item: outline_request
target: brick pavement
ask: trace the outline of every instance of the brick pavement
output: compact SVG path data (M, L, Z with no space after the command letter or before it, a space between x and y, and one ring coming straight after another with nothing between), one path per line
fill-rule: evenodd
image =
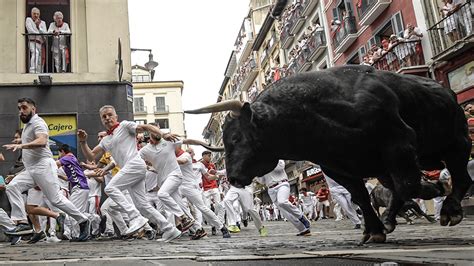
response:
M308 237L297 237L295 230L289 222L269 222L265 223L269 231L269 237L260 237L252 223L237 234L233 234L231 239L224 239L219 235L196 241L190 241L185 237L169 244L153 241L142 240L124 241L92 241L85 243L78 243L62 242L58 244L38 243L33 245L23 244L16 246L11 246L6 243L1 243L0 256L0 264L4 263L65 262L72 263L85 260L106 262L129 260L143 262L143 260L174 260L178 259L196 262L235 260L288 259L299 259L321 257L335 257L387 260L427 262L432 258L432 262L465 261L474 261L474 230L474 219L466 219L461 224L454 227L442 227L437 224L431 224L423 220L417 220L415 225L400 224L393 233L389 235L385 244L367 244L363 246L357 245L361 236L361 230L354 230L348 220L337 222L333 220L322 220L313 223L313 235ZM444 253L452 256L439 255Z

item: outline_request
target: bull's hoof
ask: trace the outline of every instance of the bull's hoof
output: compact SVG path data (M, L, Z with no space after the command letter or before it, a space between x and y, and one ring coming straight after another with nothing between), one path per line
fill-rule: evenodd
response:
M386 240L386 234L380 233L378 234L372 234L368 241L366 242L369 243L384 243Z
M440 224L443 226L454 226L458 224L462 221L463 215L463 213L462 208L458 200L448 196L443 203L443 205L441 211L440 220Z
M365 243L370 239L371 235L367 233L364 233L362 238L358 245L360 246L364 244Z

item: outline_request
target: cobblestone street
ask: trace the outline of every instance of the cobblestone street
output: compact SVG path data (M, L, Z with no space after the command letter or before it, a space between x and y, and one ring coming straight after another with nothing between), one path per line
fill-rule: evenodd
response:
M296 237L294 228L288 222L266 222L269 233L269 237L259 237L252 223L237 234L233 234L231 239L224 239L219 236L213 236L197 241L191 241L184 236L173 243L167 244L154 241L139 240L127 241L92 241L85 243L75 243L63 242L58 244L40 243L34 245L22 244L14 247L3 242L0 254L0 264L18 263L22 264L43 263L58 265L120 265L158 263L168 265L180 265L201 262L214 265L233 263L244 263L275 259L281 262L298 259L298 262L313 264L318 262L333 263L344 262L368 264L390 261L413 263L466 263L474 261L474 234L472 230L474 223L474 219L466 219L460 225L453 227L442 227L437 224L431 224L423 220L417 220L415 225L400 224L393 234L389 235L385 244L370 244L358 246L361 230L354 230L348 220L337 222L331 219L313 223L313 235L308 237Z

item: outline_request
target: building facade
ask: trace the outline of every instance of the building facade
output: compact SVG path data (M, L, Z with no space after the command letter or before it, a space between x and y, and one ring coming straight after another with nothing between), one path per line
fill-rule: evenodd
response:
M172 132L186 138L186 132L184 122L184 114L182 106L183 81L151 81L150 73L145 68L138 66L133 66L132 70L133 90L133 106L134 120L138 123L145 124L153 122L157 123L163 132Z
M0 15L0 34L2 38L2 47L0 53L0 119L4 125L0 128L0 143L9 143L16 129L20 128L17 107L17 98L30 97L37 102L39 115L44 116L50 130L50 145L54 154L61 143L68 143L76 153L77 148L76 129L83 128L90 134L89 145L96 145L96 133L103 130L98 111L101 106L108 104L114 105L120 119L133 120L133 100L131 79L128 7L127 0L59 0L55 1L43 0L5 0L1 2ZM45 23L38 23L41 30L43 24L47 29L56 24L52 17L57 11L61 11L64 22L69 25L69 33L56 34L42 30L34 34L29 27L28 21L34 24L31 19L33 6L40 10L40 17ZM7 162L0 162L0 174L4 175L15 159L14 153L6 153Z

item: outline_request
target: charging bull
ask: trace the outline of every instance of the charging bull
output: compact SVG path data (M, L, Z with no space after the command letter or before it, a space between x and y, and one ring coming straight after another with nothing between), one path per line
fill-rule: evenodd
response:
M306 160L320 165L323 171L351 193L353 201L361 207L365 222L365 228L361 242L384 242L388 233L395 229L396 215L406 200L413 198L429 199L450 193L444 202L441 212L441 225L455 225L461 222L463 215L460 201L472 182L466 169L470 152L471 144L463 111L457 103L455 94L431 79L376 70L368 66L343 66L315 72L300 73L273 83L251 103L242 103L236 100L220 102L204 108L189 111L185 113L207 113L229 111L223 126L223 138L227 174L232 185L239 187L248 185L255 176L261 176L274 169L279 159ZM385 187L393 191L393 204L383 222L378 218L370 203L370 198L364 185L363 178L376 176ZM452 175L452 194L443 183L435 184L421 181L420 169L439 169L443 160Z

